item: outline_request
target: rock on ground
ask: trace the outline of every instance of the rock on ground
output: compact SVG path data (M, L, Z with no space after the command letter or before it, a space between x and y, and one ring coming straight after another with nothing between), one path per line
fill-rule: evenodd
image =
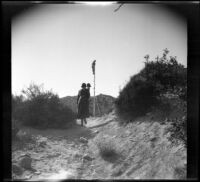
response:
M88 140L86 138L80 137L80 142L87 144L88 142Z
M83 160L87 160L92 161L94 159L91 157L87 154L86 153L83 157Z
M31 165L32 161L31 157L26 155L27 156L23 156L19 163L20 163L20 166L26 169L32 169Z

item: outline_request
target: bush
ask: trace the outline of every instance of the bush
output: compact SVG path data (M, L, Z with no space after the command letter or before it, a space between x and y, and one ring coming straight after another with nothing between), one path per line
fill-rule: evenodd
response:
M31 136L31 134L26 132L26 131L19 130L17 134L17 138L19 142L20 141L25 144L30 143L35 143L35 139L34 138L32 134Z
M120 156L116 149L116 146L114 145L112 141L101 141L97 143L97 144L99 151L100 156L105 160L110 162L114 162L118 160Z
M119 96L115 101L117 115L126 119L122 121L134 121L135 118L139 116L143 116L149 112L153 111L158 110L163 114L164 118L171 116L172 125L171 132L171 140L180 140L187 144L187 134L186 130L187 126L186 115L187 115L186 111L187 105L186 101L187 99L187 69L182 65L177 63L176 57L166 58L169 51L165 49L162 57L160 58L157 57L155 61L149 61L149 55L145 56L146 60L145 63L145 67L137 74L131 77L130 80L124 88L120 91ZM183 112L180 110L185 110Z
M176 167L174 170L174 175L175 179L187 179L187 167L185 166L181 167Z
M146 56L145 67L137 74L131 77L130 80L124 88L120 91L119 96L116 100L115 104L116 106L117 112L119 116L129 116L133 118L140 116L142 116L148 112L152 110L152 108L158 107L162 105L162 95L167 93L167 92L178 95L181 99L186 99L187 91L187 71L185 67L177 62L176 57L171 57L168 60L166 56L169 51L165 49L162 57L157 59L156 61L149 61L149 56Z
M19 116L23 114L21 112L22 110L24 98L23 95L16 96L12 95L12 125L13 127L17 127L19 125L19 121L16 119L21 117Z
M146 81L144 78L139 75L135 75L137 76L132 77L130 81L126 86L121 92L119 96L116 101L117 110L120 115L127 114L133 117L141 116L150 110L152 106L156 105L158 101L156 97L156 87L152 84L151 83Z
M172 121L172 125L169 130L170 130L171 134L170 138L169 139L173 142L171 143L176 143L178 141L182 141L186 147L187 145L187 124L186 117L181 117L183 118L177 118Z
M169 138L171 142L176 144L176 143L180 141L183 142L184 145L187 146L187 105L185 101L183 101L181 102L175 106L178 109L174 109L176 113L179 110L181 109L182 111L182 113L179 111L179 116L176 114L177 117L174 117L170 120L171 124L171 128L170 126L169 130L171 134Z
M13 102L12 106L13 110L12 114L13 118L20 121L24 125L40 128L46 128L59 127L61 128L68 123L70 123L74 121L75 117L75 113L74 113L67 107L61 104L59 97L51 91L44 91L42 85L39 86L33 83L25 90L21 90L24 95L25 96L13 96Z
M18 125L18 121L17 121L13 119L12 120L12 140L17 140L18 139L17 134L19 132L20 128Z

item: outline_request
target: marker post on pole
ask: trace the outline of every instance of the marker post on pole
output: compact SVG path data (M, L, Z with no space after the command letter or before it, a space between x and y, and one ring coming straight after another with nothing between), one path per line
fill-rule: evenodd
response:
M93 107L93 115L95 118L95 68L96 60L94 60L92 64L92 69L94 77L94 94Z

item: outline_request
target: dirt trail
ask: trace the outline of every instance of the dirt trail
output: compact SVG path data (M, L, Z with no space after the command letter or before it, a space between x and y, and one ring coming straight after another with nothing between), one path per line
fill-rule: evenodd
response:
M26 154L30 154L32 161L32 168L35 170L24 170L22 175L13 176L14 179L39 180L43 180L52 179L56 180L63 179L177 179L184 178L186 174L186 149L182 144L172 145L167 138L169 134L166 129L170 125L168 124L163 125L156 122L139 122L131 123L126 126L122 126L118 125L117 118L112 112L111 114L98 118L89 118L86 126L82 127L78 121L78 125L70 129L57 130L55 129L39 130L27 128L23 128L24 131L36 137L36 142L31 143L25 147L22 147L18 144L13 144L13 150L12 159L13 163L17 163L20 159L20 155ZM110 161L103 159L96 144L100 144L103 146L108 146L106 150L113 147L114 151L118 154L116 159L114 161Z
M62 130L58 129L53 129L39 130L31 128L22 127L21 133L25 132L29 135L34 136L38 143L26 145L26 147L20 147L18 143L13 143L12 163L17 163L24 154L29 154L32 159L32 168L36 170L24 170L23 174L18 176L14 175L13 178L20 179L34 180L53 179L64 179L68 178L73 179L78 179L82 178L82 174L84 169L85 169L85 165L90 165L91 162L83 159L84 155L89 154L88 148L88 144L86 142L95 136L99 128L109 123L113 119L107 120L102 117L101 119L97 118L90 118L87 120L87 124L82 127L79 120L77 122L78 125L71 128ZM84 139L88 140L85 142ZM83 138L81 141L81 137Z

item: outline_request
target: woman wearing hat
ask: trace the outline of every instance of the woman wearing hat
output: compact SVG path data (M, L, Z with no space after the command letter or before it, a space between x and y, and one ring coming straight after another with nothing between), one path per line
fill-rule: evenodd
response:
M86 84L84 83L83 82L81 87L83 88L80 90L79 90L77 99L78 111L78 118L81 119L81 124L83 127L83 122L87 123L86 122L86 118L88 114L87 112L88 94L88 90L86 88Z

